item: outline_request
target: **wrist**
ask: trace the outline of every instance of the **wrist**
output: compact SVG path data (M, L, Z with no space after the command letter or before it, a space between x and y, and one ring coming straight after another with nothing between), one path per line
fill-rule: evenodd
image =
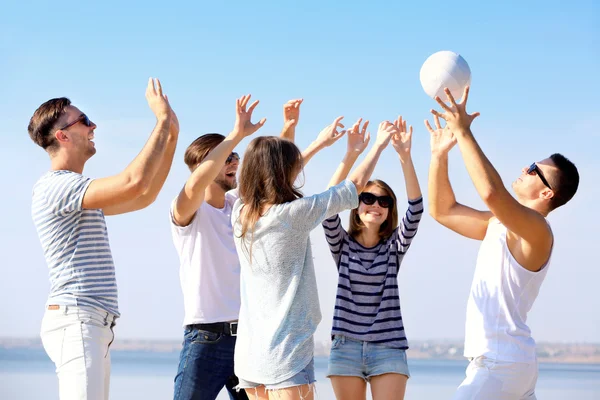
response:
M398 153L399 158L402 163L408 162L412 160L412 157L410 153L406 153L404 154Z

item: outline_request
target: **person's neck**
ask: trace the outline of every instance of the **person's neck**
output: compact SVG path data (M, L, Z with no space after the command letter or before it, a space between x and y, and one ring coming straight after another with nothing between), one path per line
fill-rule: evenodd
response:
M62 153L51 156L51 170L55 171L64 170L70 171L82 174L85 164L85 160L81 160L81 157L70 156L69 154L62 152Z
M372 228L367 227L362 230L359 233L355 238L358 243L365 247L373 247L377 245L381 239L379 235L379 227L376 228L378 229Z
M218 184L213 182L205 190L205 202L213 207L220 209L224 208L225 204L225 192L223 188Z
M546 218L550 212L545 205L538 201L519 201L520 204L537 212L541 214L542 216Z

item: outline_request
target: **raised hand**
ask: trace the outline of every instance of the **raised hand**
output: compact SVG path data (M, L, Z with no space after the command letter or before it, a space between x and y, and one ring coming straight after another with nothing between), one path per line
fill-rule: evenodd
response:
M398 133L398 130L395 125L388 121L384 121L379 124L376 141L375 145L381 147L385 148L390 142L393 135Z
M149 105L151 109L155 115L157 119L166 119L170 118L171 114L171 109L168 101L166 95L163 94L161 83L158 79L149 78L149 79L145 95Z
M285 103L283 107L284 125L283 129L286 130L291 128L295 128L298 123L299 119L300 111L300 106L304 99L293 99L295 100L290 100L286 103Z
M434 114L434 120L436 129L432 128L428 120L425 120L425 125L427 129L430 133L431 137L430 141L431 151L433 155L444 155L448 153L457 142L456 138L453 133L447 125L444 129L441 126L440 121L438 116Z
M445 112L441 113L435 110L430 110L432 114L445 120L449 128L455 133L465 131L470 129L470 126L473 120L481 114L477 112L469 115L466 110L466 106L470 87L468 85L464 90L462 99L460 103L456 103L451 93L448 88L444 89L448 100L450 104L450 107L440 99L437 95L435 99Z
M406 120L402 120L404 119L400 115L394 123L394 125L397 129L397 133L393 135L391 141L394 148L399 155L401 159L403 159L410 156L411 152L412 136L413 131L412 124L407 130L407 125Z
M252 134L262 127L266 123L266 118L261 119L258 123L255 124L251 122L252 114L259 101L257 100L247 109L247 105L252 95L246 95L236 100L236 119L234 127L234 132L241 134L244 138Z
M344 130L338 130L338 128L344 128L344 125L340 121L345 117L341 116L335 119L333 123L324 128L319 134L315 142L320 147L327 147L334 143L347 132Z
M363 118L359 118L357 122L347 132L347 153L356 153L361 154L366 148L370 140L370 133L366 131L369 124L368 120L364 122L364 123L361 129L360 125Z

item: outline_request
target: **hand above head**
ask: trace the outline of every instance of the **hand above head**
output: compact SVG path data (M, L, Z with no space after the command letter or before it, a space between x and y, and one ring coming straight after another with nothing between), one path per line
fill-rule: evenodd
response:
M481 114L477 112L469 115L466 111L466 107L469 91L469 85L464 90L462 99L460 103L456 103L451 93L448 88L444 88L448 101L450 102L450 106L446 105L437 95L435 99L445 112L440 113L432 108L431 113L440 118L444 119L452 132L456 134L468 131L473 120Z
M379 125L376 140L375 146L381 147L385 148L390 143L392 136L398 133L396 126L389 121L382 121Z
M296 99L290 100L284 104L283 109L284 125L283 129L285 130L296 127L298 123L299 119L300 111L300 106L304 99Z
M394 123L395 128L397 129L397 133L393 135L391 141L392 145L396 151L399 155L401 159L403 159L410 156L411 152L412 137L413 129L412 124L407 130L407 125L406 120L402 120L404 119L400 115Z
M171 109L168 101L166 95L163 94L162 87L159 79L149 78L145 96L151 109L155 115L157 119L162 120L166 120L170 118L171 114Z
M327 147L333 144L345 134L347 130L338 130L338 128L344 128L344 125L340 121L345 117L341 116L335 119L333 123L324 128L319 134L315 142L319 147Z
M368 120L364 122L364 123L361 129L360 125L363 118L359 118L355 124L347 132L347 153L351 153L359 155L366 149L370 140L370 133L366 131L369 124Z
M436 129L434 130L429 123L428 120L425 120L425 125L431 136L430 142L432 155L446 155L454 146L457 142L456 138L453 133L450 129L448 125L444 128L441 127L440 121L438 116L434 114L434 118Z
M247 110L246 106L250 99L251 95L246 95L236 100L236 119L234 127L234 133L240 134L244 137L250 136L252 134L262 127L266 121L265 117L255 124L251 122L252 114L259 102L258 100L251 104Z

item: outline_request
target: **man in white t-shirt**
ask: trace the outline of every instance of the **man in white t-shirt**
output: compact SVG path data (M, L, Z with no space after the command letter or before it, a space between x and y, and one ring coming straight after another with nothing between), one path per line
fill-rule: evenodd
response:
M233 359L237 329L237 322L240 305L239 262L233 239L231 220L232 206L237 198L236 175L240 158L233 150L240 141L264 126L265 118L255 124L251 122L252 113L259 101L246 108L251 96L246 95L236 101L236 120L234 128L227 137L219 134L206 134L195 140L186 150L184 160L192 173L182 190L172 204L170 212L173 241L180 258L180 279L184 300L184 342L174 386L174 400L198 399L213 400L225 386L231 399L247 399L245 393L232 390L238 383L234 374Z
M490 400L535 399L535 388L538 372L535 344L527 323L527 315L533 305L549 267L555 237L546 218L551 211L567 203L575 194L579 181L579 174L574 164L560 154L553 154L548 158L523 168L521 176L512 184L516 199L509 193L496 170L483 153L470 130L470 124L480 113L468 114L466 108L469 87L464 90L462 102L457 103L446 88L449 105L436 98L445 113L434 111L436 130L426 120L426 125L431 134L431 147L432 155L429 179L429 213L441 224L466 237L482 241L467 307L465 345L464 355L470 359L465 378L455 394L454 400L481 399ZM457 203L448 176L448 152L457 142L470 177L489 211L479 211ZM447 124L445 128L441 127L439 118L443 118Z

